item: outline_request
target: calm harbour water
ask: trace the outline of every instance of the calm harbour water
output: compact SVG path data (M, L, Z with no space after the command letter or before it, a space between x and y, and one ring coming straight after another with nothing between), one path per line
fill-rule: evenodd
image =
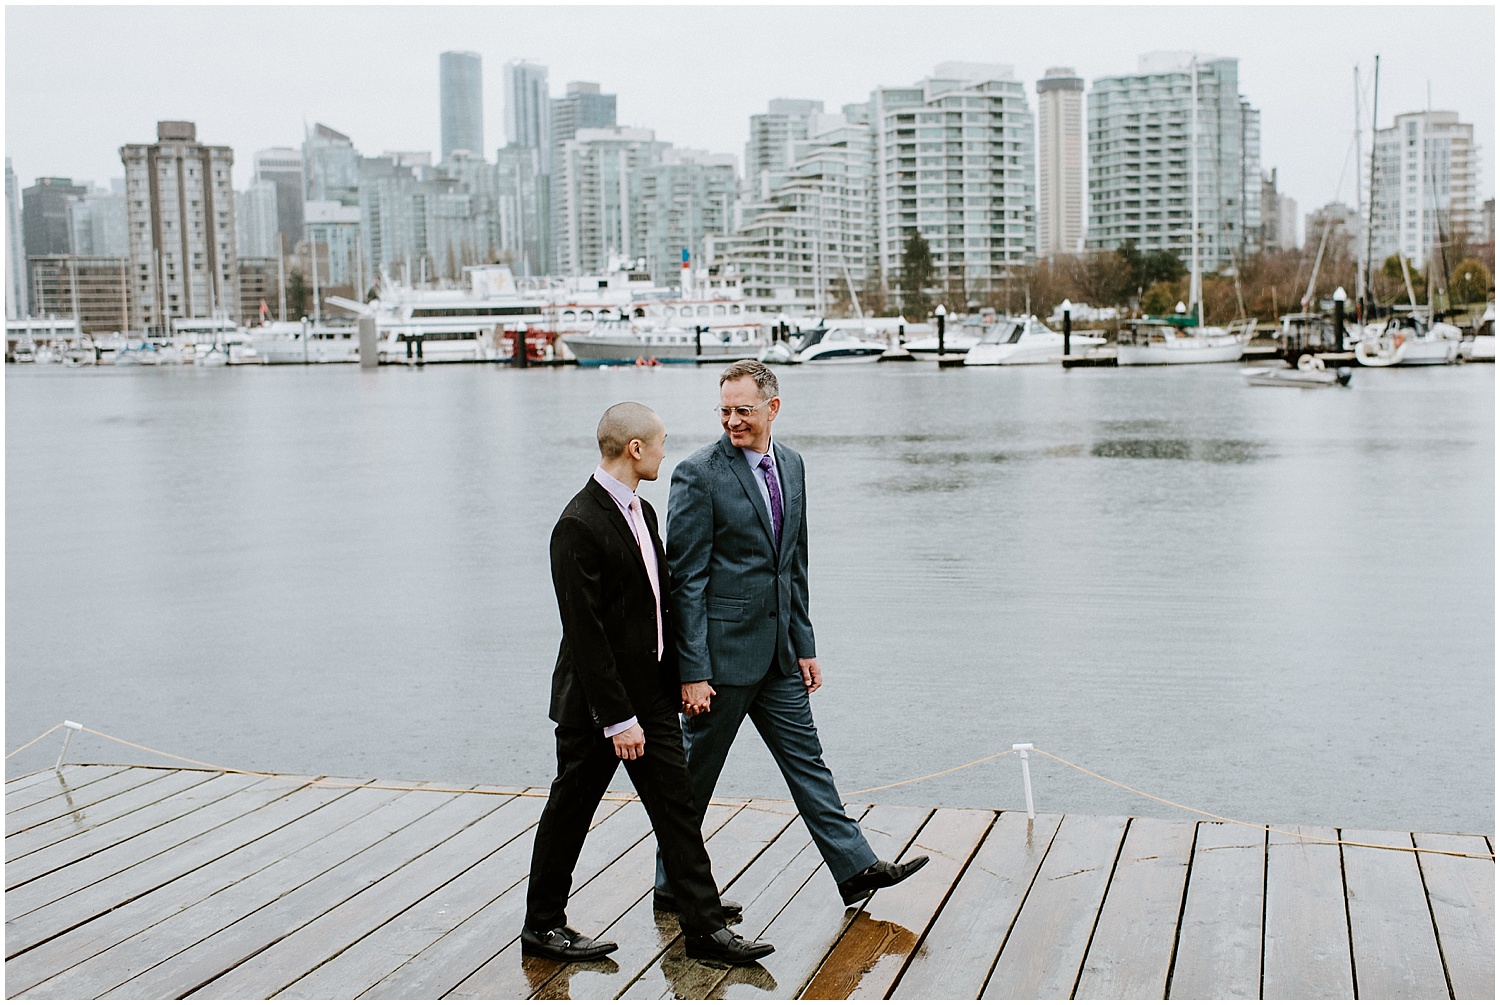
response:
M828 682L813 699L828 762L846 792L938 771L1023 741L1180 803L1254 821L1494 832L1494 369L1485 365L1358 372L1349 390L1248 389L1232 366L1070 371L1041 367L948 371L885 363L861 368L784 368L778 436L807 459L813 616ZM546 558L550 526L596 463L592 428L606 405L629 398L655 406L669 426L668 466L717 435L715 368L526 371L461 366L362 373L350 367L86 370L6 366L6 749L65 718L160 749L232 767L477 784L547 784L554 761L546 698L559 632ZM871 797L891 803L1022 806L1019 765L1013 757ZM1033 757L1038 809L1090 813L1182 814ZM723 794L786 795L770 757L747 723L720 788ZM78 759L151 760L87 735L72 745ZM8 762L8 777L52 762L58 747L52 738ZM665 514L668 474L643 492Z

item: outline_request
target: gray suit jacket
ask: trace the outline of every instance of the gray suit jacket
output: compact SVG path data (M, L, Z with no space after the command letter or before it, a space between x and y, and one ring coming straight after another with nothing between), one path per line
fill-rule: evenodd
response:
M781 547L775 548L770 516L751 467L726 434L679 463L673 473L668 506L666 547L676 619L680 680L749 685L761 680L774 662L785 675L798 674L797 659L815 656L814 636L808 613L808 555L803 461L798 453L773 440L773 450L782 485L784 514Z

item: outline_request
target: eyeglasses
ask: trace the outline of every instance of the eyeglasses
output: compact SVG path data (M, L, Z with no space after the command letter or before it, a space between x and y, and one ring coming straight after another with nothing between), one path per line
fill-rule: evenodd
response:
M752 406L745 405L737 406L715 406L715 411L722 420L726 420L733 414L743 419L747 419L769 403L773 398Z

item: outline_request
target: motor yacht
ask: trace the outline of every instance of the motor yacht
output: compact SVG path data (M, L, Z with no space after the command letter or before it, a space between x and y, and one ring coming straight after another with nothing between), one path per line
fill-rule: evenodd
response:
M967 353L964 359L964 366L1041 364L1055 361L1063 354L1063 335L1050 329L1034 315L1021 318L1003 318L996 321ZM1105 338L1074 333L1070 338L1070 350L1086 349L1105 343Z
M688 328L671 325L660 325L650 320L625 318L598 322L586 332L564 335L561 340L581 365L594 365L638 362L690 363L702 360L731 361L756 357L765 345L765 335L761 324L741 322L736 328Z

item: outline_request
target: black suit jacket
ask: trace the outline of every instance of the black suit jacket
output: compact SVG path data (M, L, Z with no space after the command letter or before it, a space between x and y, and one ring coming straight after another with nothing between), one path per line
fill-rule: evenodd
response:
M656 642L655 597L632 528L607 490L591 477L564 509L551 536L551 568L564 633L553 675L550 717L561 725L604 728L639 715L643 720L663 695L676 705L677 667L666 560L653 507L642 498L643 513L656 554L662 591L662 612L666 657L659 661Z

